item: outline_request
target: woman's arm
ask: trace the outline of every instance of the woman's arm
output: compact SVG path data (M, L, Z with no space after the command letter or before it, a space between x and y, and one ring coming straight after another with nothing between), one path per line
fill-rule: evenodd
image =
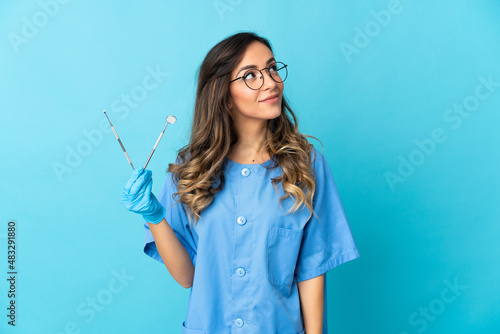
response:
M322 327L323 323L324 301L324 274L314 278L297 283L303 319L304 320L305 334L322 334L323 329Z
M194 274L194 267L187 251L178 239L171 227L164 218L161 222L157 224L148 223L149 228L153 236L158 252L172 277L182 286L185 288L189 288L192 286Z

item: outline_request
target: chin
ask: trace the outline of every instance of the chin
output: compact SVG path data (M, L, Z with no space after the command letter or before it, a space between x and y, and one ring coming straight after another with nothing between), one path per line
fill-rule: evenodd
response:
M281 108L282 107L278 108L275 110L273 110L271 117L271 119L274 119L280 116L281 114Z

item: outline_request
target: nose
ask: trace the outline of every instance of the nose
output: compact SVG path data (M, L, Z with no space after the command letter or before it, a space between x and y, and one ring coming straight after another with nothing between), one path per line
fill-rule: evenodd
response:
M267 70L263 70L261 75L264 76L264 74L266 75L265 78L263 77L264 82L262 87L260 88L266 89L270 89L274 88L277 84L277 82L273 80L271 76Z

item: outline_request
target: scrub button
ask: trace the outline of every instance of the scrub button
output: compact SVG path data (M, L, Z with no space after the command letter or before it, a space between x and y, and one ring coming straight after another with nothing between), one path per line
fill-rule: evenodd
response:
M243 216L239 216L237 219L237 223L241 225L244 225L246 222L246 218Z
M240 269L239 267L236 271L237 276L241 277L245 275L246 272L245 269L240 267Z
M250 174L250 170L248 168L244 168L241 170L241 174L244 176L248 176Z
M239 319L236 319L234 323L236 325L234 326L241 327L243 326L243 320L241 318L237 318Z

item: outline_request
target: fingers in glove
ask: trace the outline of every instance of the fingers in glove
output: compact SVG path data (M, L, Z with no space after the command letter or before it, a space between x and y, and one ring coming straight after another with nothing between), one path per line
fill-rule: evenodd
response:
M140 168L142 171L138 173L135 171L123 189L123 193L127 195L132 194L136 194L140 192L143 187L147 184L147 182L152 180L151 177L151 171L149 170L142 170L142 168Z
M141 166L140 168L134 170L129 179L124 187L124 189L130 189L130 188L135 181L136 181L138 177L144 173L144 171Z
M150 170L146 170L145 172L140 175L137 179L131 186L129 192L129 194L139 194L144 193L148 190L146 189L151 189L152 179Z

